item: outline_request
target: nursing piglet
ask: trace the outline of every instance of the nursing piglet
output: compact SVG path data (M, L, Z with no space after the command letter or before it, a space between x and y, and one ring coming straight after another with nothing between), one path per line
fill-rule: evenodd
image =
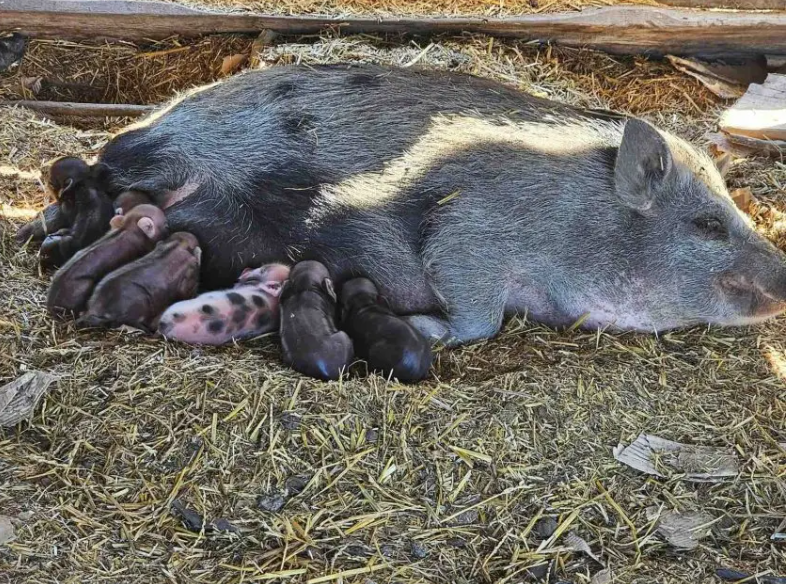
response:
M335 319L336 307L336 297L327 268L321 263L314 261L304 261L295 265L288 280L284 285L280 295L281 315L280 332L284 363L299 372L323 380L338 379L353 359L352 342L345 332L337 330Z
M57 160L50 169L47 187L56 196L63 225L56 231L45 238L40 249L40 263L43 268L55 268L63 265L78 251L97 240L109 230L110 221L114 214L114 208L106 190L108 186L108 179L105 166L101 164L90 166L79 158L66 157Z
M279 297L282 285L289 276L290 267L280 264L268 264L260 268L244 270L233 289L207 292L195 298L179 302L169 307L160 318L158 330L166 338L194 344L219 345L255 337L277 329L279 324Z
M114 216L110 222L111 231L100 239L73 256L54 276L48 292L47 305L51 313L66 311L77 314L83 311L97 283L106 275L148 253L167 235L167 225L163 211L153 205L143 205L135 208L127 216Z
M150 332L156 329L158 318L170 304L195 296L198 287L201 252L197 239L191 233L177 232L166 241L158 243L153 251L139 259L116 270L100 282L91 296L85 315L77 321L77 325L84 327L112 327L128 325Z
M421 380L428 374L432 361L432 353L430 344L423 335L407 321L393 313L384 297L380 296L376 286L367 278L356 278L346 282L342 287L340 296L341 314L340 326L352 339L356 355L367 362L370 370L380 372L386 376L391 375L402 382L415 382Z

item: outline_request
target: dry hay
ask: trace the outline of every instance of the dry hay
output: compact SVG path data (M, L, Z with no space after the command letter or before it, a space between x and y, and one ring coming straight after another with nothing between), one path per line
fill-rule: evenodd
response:
M657 5L657 0L169 0L199 8L206 8L216 10L249 11L270 14L299 15L328 15L338 17L356 16L361 17L390 17L413 16L448 17L472 16L481 17L501 17L570 11L624 4L631 5Z
M34 254L17 249L7 232L0 243L0 384L28 369L48 370L63 375L30 422L0 432L0 514L14 518L17 540L0 548L0 581L90 583L307 581L328 575L338 582L521 582L548 565L558 580L586 584L602 566L565 546L570 532L581 537L621 583L711 582L718 565L752 572L786 573L784 550L768 541L784 517L786 343L784 319L745 329L698 329L659 336L554 331L522 321L511 322L501 336L487 343L439 353L432 379L411 388L373 377L326 384L301 377L279 365L277 344L271 338L222 349L197 349L117 332L90 334L50 321L43 308L47 279L38 275ZM698 142L715 121L719 104L694 82L656 64L567 51L537 52L521 44L480 39L450 42L423 53L420 64L474 70L571 103L636 110ZM99 129L91 136L42 122L26 112L0 111L0 164L13 168L4 175L3 202L17 212L42 197L34 171L55 153L89 152L106 137ZM611 448L644 432L687 443L731 447L744 468L739 477L714 484L648 477L615 462ZM750 185L759 200L756 215L766 230L784 246L778 222L785 205L786 164L750 160L733 168L732 187ZM653 507L708 513L718 520L694 551L678 553L660 540L647 512ZM350 59L353 52L387 55L385 43L369 46L327 38L312 49L297 46L264 54L272 62ZM171 506L176 499L211 521L226 519L239 531L188 532ZM565 529L563 536L541 549L548 522ZM444 51L459 51L458 64L434 61ZM389 57L411 59L426 47L411 46L412 53Z
M0 74L0 99L34 99L41 100L137 104L158 103L168 99L176 92L197 85L214 81L220 77L223 56L249 51L250 38L226 36L212 36L190 43L183 43L175 39L139 46L129 43L80 43L36 39L30 40L21 64L10 72Z

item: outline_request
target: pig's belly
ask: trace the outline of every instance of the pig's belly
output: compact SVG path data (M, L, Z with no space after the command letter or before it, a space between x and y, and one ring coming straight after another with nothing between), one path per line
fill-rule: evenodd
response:
M410 226L405 223L396 225L370 217L359 218L350 214L325 225L314 228L307 226L308 215L298 211L298 205L292 205L285 213L267 214L263 203L252 213L234 213L224 207L191 195L181 199L166 212L171 230L192 232L199 240L203 251L200 283L205 291L232 286L244 268L255 268L268 263L279 262L290 264L307 259L318 260L326 265L337 287L350 278L364 276L372 280L395 312L402 315L438 312L441 308L423 266L422 259L408 234Z
M507 310L511 313L526 315L529 320L556 328L570 327L580 322L580 328L584 330L607 329L611 330L651 332L656 329L648 314L640 308L633 299L606 299L595 293L578 294L571 298L561 297L550 293L546 287L528 286L514 291L511 296Z

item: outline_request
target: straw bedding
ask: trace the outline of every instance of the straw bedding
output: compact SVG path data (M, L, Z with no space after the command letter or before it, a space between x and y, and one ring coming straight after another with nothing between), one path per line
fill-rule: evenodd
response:
M0 583L241 582L527 582L550 573L554 582L603 583L601 569L610 568L615 582L645 583L714 582L717 567L732 567L749 573L786 572L784 546L769 540L785 516L786 430L784 319L743 329L699 328L660 336L553 331L520 319L510 323L496 340L438 354L432 376L417 386L404 386L376 377L355 376L341 383L318 383L281 367L275 337L218 349L191 348L125 332L87 333L51 320L43 310L48 276L38 273L34 252L15 247L12 228L45 203L38 168L56 155L93 153L121 121L74 127L45 120L24 110L0 109L0 385L34 368L60 375L30 422L0 431L0 513L14 520L16 540L0 547ZM288 62L378 61L455 69L492 77L538 94L591 107L609 107L639 114L700 144L724 105L695 82L661 64L475 37L415 45L394 37L285 39L259 54L263 67ZM3 76L0 92L17 97L24 77L41 77L80 86L50 85L51 98L93 97L104 102L156 103L180 89L217 78L223 57L250 50L251 39L207 39L192 47L174 41L153 47L33 43L21 70ZM619 443L631 443L643 431L681 442L730 448L740 461L740 476L713 483L693 483L680 476L648 477L615 461L611 451ZM757 201L753 212L762 230L784 247L786 164L755 159L734 165L730 186L751 186ZM713 517L710 533L693 551L676 551L657 534L653 511L704 511ZM189 532L177 510L184 508L205 517L205 530ZM600 562L577 550L571 534L582 538Z

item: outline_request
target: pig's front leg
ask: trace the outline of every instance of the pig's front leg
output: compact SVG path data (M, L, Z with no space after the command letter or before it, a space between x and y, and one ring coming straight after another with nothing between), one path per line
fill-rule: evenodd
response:
M432 276L435 288L445 300L446 308L442 315L413 315L408 317L409 322L433 343L440 343L448 347L453 347L487 339L496 335L501 329L505 312L505 306L508 294L506 288L492 278L479 278L477 269L471 262L460 263L452 261L443 261L434 272Z
M499 317L489 318L480 314L461 314L458 318L446 319L438 316L421 314L406 316L406 320L411 324L434 345L439 344L449 348L455 347L493 337L499 332L502 322L502 312L500 312Z
M407 321L419 331L432 345L441 344L448 346L454 346L460 344L451 337L450 327L446 319L437 316L422 314L417 314L404 317Z

